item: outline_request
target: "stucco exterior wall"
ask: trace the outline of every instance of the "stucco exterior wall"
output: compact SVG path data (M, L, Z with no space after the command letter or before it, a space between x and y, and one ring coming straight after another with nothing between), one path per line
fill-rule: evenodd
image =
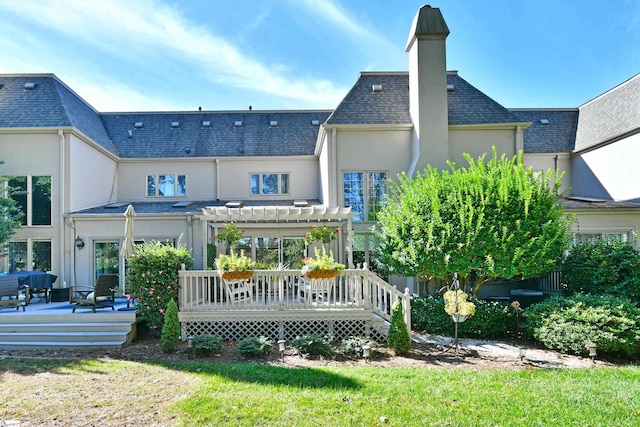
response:
M573 193L577 195L594 195L594 197L610 198L615 201L623 201L640 199L640 174L637 173L638 163L640 156L640 134L636 134L627 138L591 151L575 156L573 163L573 174L572 181Z
M553 171L557 170L560 173L564 172L564 176L562 177L561 186L559 190L559 194L563 194L570 191L571 161L570 155L567 153L560 153L556 154L550 153L548 154L525 154L523 157L524 164L536 171L545 173L548 171Z
M319 198L319 189L317 184L319 175L317 158L310 156L306 157L284 158L283 157L261 158L220 159L220 168L221 192L218 199L223 200L263 201L289 199L306 199L313 200ZM290 195L251 195L250 177L251 173L288 173L290 177Z
M62 194L63 194L61 175L61 143L57 133L52 131L40 133L0 133L0 160L6 162L0 168L0 174L11 176L52 176L51 211L51 225L37 226L24 226L17 229L12 239L17 241L36 240L51 240L51 265L52 273L58 275L63 271L63 260L61 254L62 240L61 229L63 222ZM4 260L0 258L0 266L5 268Z
M164 160L155 159L151 161L143 160L122 160L118 166L118 200L135 201L174 200L212 200L216 198L216 166L214 161L210 159L194 160L182 160L178 159ZM147 175L170 175L186 175L186 197L147 197Z
M499 155L503 153L510 157L516 154L516 141L515 128L503 129L481 129L470 127L468 128L450 128L449 135L449 154L451 160L460 166L465 166L468 164L462 155L465 153L469 154L476 159L487 152L487 159L491 157L492 146L495 146Z
M601 233L610 234L619 234L634 233L640 230L640 213L636 210L619 210L613 211L605 209L591 209L569 210L567 208L566 213L574 213L576 221L572 229L573 232L587 234Z
M68 182L69 206L68 210L73 211L84 209L108 203L118 199L117 182L117 164L115 160L75 136L71 135L69 139Z

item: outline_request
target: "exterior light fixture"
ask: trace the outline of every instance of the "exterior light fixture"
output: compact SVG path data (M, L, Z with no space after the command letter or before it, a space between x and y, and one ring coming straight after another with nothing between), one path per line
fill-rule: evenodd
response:
M193 344L195 337L193 336L188 336L186 337L187 347L187 352L188 358L191 358L192 356L194 347Z
M285 346L286 340L278 340L279 351L281 356L282 362L284 362L284 356Z
M75 240L75 245L78 250L84 249L85 243L81 237L79 235Z
M593 363L595 363L595 358L597 355L597 347L595 343L590 343L592 342L588 343L586 347L589 353L589 357L591 358Z
M370 356L370 351L371 347L368 345L364 345L362 347L364 361L367 362Z

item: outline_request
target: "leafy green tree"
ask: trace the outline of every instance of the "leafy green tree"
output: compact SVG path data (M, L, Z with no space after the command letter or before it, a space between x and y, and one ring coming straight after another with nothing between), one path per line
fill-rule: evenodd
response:
M550 171L537 176L522 163L522 154L509 159L504 154L499 158L494 146L492 158L486 163L483 156L476 160L465 154L469 166L463 169L449 162L450 170L440 171L431 167L413 178L405 174L399 177L399 181L391 183L391 193L380 215L380 260L392 274L440 279L448 284L456 271L464 288L474 287L474 295L478 295L483 284L488 280L537 277L550 271L557 266L569 244L568 233L573 218L564 215L557 194L561 177Z
M10 197L13 189L5 184L12 178L7 176L2 175L0 178L0 256L4 255L4 246L15 232L16 229L19 228L22 222L22 214L18 208L14 199ZM0 161L0 165L4 164L4 161Z

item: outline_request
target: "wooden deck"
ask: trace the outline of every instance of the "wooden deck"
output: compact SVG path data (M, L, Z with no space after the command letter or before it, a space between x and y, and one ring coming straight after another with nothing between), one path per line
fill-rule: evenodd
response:
M290 339L296 336L312 333L330 334L336 337L359 335L386 337L386 330L383 324L390 321L391 308L396 301L401 301L404 307L405 321L410 328L410 299L407 291L403 293L366 269L344 270L338 277L330 279L306 279L300 270L254 270L253 276L246 280L223 280L215 270L194 271L180 270L180 318L183 336L207 334L221 335L224 339L238 340L246 337L263 335L280 339Z
M72 314L72 304L65 302L55 302L45 303L43 298L34 298L24 311L13 308L6 308L0 309L0 350L29 350L36 349L40 350L69 348L78 349L116 347L132 340L135 334L136 311L121 311L117 309L126 307L126 301L122 299L116 299L115 310L107 309L98 309L95 314L89 309L78 309Z

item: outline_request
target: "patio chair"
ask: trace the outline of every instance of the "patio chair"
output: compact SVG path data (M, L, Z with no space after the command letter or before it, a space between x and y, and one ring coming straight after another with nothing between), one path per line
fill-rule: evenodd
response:
M328 303L330 299L336 280L335 278L321 279L311 279L301 276L299 282L298 291L299 301L303 303L319 302Z
M25 300L20 300L20 288L17 276L12 276L0 275L0 308L5 307L15 307L17 311L21 306L24 312L25 310L25 306L29 297L29 291L27 287L25 290Z
M104 274L99 276L94 288L80 287L74 287L70 289L70 302L74 304L72 312L75 313L76 308L91 308L95 314L97 308L112 308L112 312L114 309L115 298L114 291L119 285L119 280L118 275L110 274Z
M224 283L225 288L228 298L230 302L235 303L247 301L251 300L253 293L253 283L250 279L248 280L233 280L221 279Z

